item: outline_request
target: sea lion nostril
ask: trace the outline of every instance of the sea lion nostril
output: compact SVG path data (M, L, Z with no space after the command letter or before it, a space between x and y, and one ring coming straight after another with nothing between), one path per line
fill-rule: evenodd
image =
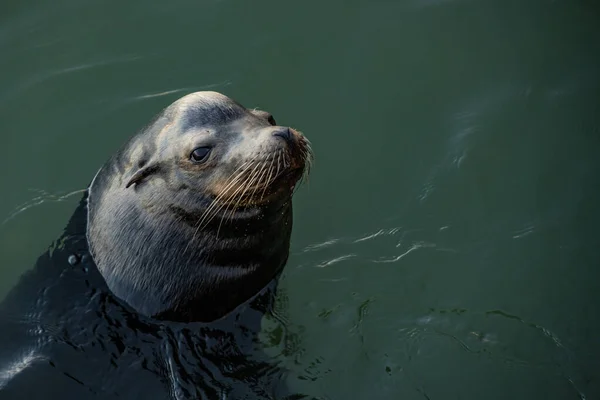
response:
M293 140L293 136L290 129L288 128L285 128L278 130L273 133L274 136L277 136L282 138L289 142L290 142Z

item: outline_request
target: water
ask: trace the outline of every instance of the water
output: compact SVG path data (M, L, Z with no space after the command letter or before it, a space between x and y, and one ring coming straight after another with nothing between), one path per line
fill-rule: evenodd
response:
M165 3L61 0L52 2L26 1L2 3L0 14L0 145L4 153L0 160L0 297L4 296L65 227L84 189L105 159L164 106L192 90L218 90L249 106L270 110L279 123L297 127L312 140L316 160L310 182L297 193L292 253L278 297L287 329L270 316L263 322L267 348L292 370L290 386L331 399L589 399L600 398L598 329L598 245L600 150L600 46L599 9L592 1L494 1L436 0L317 2L176 1ZM0 380L7 375L0 363Z

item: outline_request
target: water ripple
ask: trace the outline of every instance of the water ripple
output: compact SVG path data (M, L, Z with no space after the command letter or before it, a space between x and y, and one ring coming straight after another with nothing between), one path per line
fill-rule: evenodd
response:
M392 228L382 228L377 231L373 233L366 233L356 238L335 238L329 239L325 241L314 244L309 245L304 248L302 252L311 252L320 250L331 247L334 245L355 243L359 243L386 236L393 236L401 231L402 227L394 227ZM403 234L404 235L409 231L404 231Z
M428 333L448 338L454 342L463 350L474 355L485 355L490 358L499 359L506 363L531 368L543 367L554 369L557 374L568 382L570 386L580 399L588 399L574 379L578 370L577 366L566 361L562 363L556 363L557 354L553 355L548 355L549 359L535 362L531 358L533 354L529 355L516 353L512 354L506 354L512 347L506 338L501 339L496 333L470 328L463 323L457 323L456 319L442 318L431 313L409 321L402 321L409 326L398 329L405 338L415 341L420 341L426 337ZM566 356L566 360L573 360L572 354L556 333L538 323L528 321L518 316L499 310L493 310L482 312L469 312L463 309L444 310L440 309L436 310L432 309L431 312L449 316L453 314L457 317L465 316L471 319L479 317L499 317L516 322L521 325L536 331L554 347ZM481 325L485 321L479 319L479 323L472 321L467 324L472 325ZM515 332L513 327L507 332ZM502 328L503 324L496 327Z
M340 262L354 257L357 255L355 254L347 254L349 255L345 255L320 263L322 264L317 265L317 267L321 268L329 266Z
M30 189L30 191L38 192L40 195L33 198L24 203L19 206L7 217L0 224L1 227L20 214L32 208L40 205L47 202L62 202L68 199L74 195L83 193L86 189L82 189L66 193L67 194L55 193L50 193L42 189Z
M334 238L321 243L314 244L309 246L305 247L304 252L307 252L319 250L324 248L329 247L339 242L340 242L341 239L336 239Z
M361 238L354 240L354 244L355 243L366 241L384 235L394 235L399 232L399 231L401 228L399 227L386 230L382 229L376 232L377 233L370 234Z
M200 91L202 91L230 86L233 82L229 80L224 81L200 86L190 87L186 87L158 92L150 93L142 95L135 96L129 99L131 101L140 101L148 99L162 97L174 94L181 93Z
M305 246L298 254L313 252L323 252L328 253L327 257L316 262L310 261L301 264L296 268L301 268L307 265L311 265L321 268L327 267L350 259L361 260L367 263L373 262L378 263L394 263L399 261L416 250L431 249L436 251L457 253L459 251L445 246L443 242L437 243L420 239L429 236L436 236L443 240L450 226L444 226L427 229L408 229L398 226L380 229L359 235L347 237L332 238L321 242ZM337 282L345 279L333 279L329 277L328 281ZM355 265L359 262L354 260Z
M526 321L520 317L505 312L500 310L493 310L485 312L485 316L498 316L514 320L533 328L539 331L546 337L550 339L557 347L561 348L566 349L562 344L558 336L553 333L548 329L538 324Z
M383 259L377 260L373 260L374 262L381 263L392 263L396 262L400 260L407 255L412 252L422 248L432 248L436 247L436 245L432 243L422 242L415 242L417 243L413 243L409 249L403 253L399 255L392 258Z
M5 367L0 370L0 389L1 389L8 384L10 380L23 371L35 362L40 361L45 359L44 357L36 353L35 349L31 349L26 351L17 359L10 363Z
M514 232L513 239L519 239L529 235L533 233L535 228L533 224L525 226L525 227Z
M117 64L128 63L140 60L142 57L138 55L126 55L110 59L106 59L73 65L48 71L43 73L37 74L14 86L4 91L0 98L0 102L4 101L8 98L11 99L17 93L22 95L28 90L49 80L64 75L71 74L76 72L110 66Z

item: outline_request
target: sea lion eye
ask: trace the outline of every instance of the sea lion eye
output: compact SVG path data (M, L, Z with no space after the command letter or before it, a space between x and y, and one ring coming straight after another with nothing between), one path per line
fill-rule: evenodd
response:
M210 147L200 147L195 149L193 149L195 150L191 153L190 158L193 162L197 163L201 163L205 161L207 159L211 149Z
M267 120L270 125L275 126L276 126L276 122L274 118L271 114L269 114Z

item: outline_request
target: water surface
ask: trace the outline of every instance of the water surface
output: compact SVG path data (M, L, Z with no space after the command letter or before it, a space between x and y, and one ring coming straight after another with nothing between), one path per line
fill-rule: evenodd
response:
M316 160L310 182L297 193L292 251L279 292L279 315L264 319L265 346L292 371L290 385L329 399L600 399L598 344L600 287L597 225L600 200L600 42L599 7L592 1L494 1L444 0L289 2L185 1L152 4L140 1L9 1L0 6L0 188L0 297L4 296L63 229L83 190L106 158L162 108L184 94L205 89L221 91L248 106L270 110L280 124L295 126L312 140ZM0 380L8 376L2 364L0 359Z

